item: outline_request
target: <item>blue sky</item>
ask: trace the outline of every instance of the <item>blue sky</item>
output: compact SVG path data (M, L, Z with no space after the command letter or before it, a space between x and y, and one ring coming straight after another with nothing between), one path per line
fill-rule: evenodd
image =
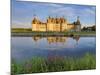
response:
M81 5L65 4L48 3L32 2L18 1L12 0L11 5L11 18L12 20L11 25L12 27L25 28L30 28L31 26L32 18L33 20L35 14L41 21L46 22L46 20L48 17L49 16L56 17L60 17L64 16L68 21L70 23L74 22L75 21L76 21L78 15L80 18L80 19L82 26L86 26L95 25L95 23L96 11L95 13L96 8L95 6Z

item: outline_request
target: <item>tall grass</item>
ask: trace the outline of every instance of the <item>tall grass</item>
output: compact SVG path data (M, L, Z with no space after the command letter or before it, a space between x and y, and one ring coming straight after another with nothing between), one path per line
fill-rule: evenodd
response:
M28 61L23 64L17 64L19 63L12 62L11 69L11 71L12 75L18 74L31 73L35 73L46 72L65 71L81 70L95 69L96 67L96 57L94 55L87 53L86 55L80 58L70 57L66 57L60 58L62 57L57 57L51 58L53 57L45 58L39 57L35 57L31 60Z

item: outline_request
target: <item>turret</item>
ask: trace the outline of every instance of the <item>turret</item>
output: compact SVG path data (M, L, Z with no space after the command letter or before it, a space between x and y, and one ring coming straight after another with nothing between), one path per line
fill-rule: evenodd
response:
M81 31L81 24L79 19L79 15L77 18L77 20L74 24L76 25L76 31Z
M76 25L81 25L79 18L79 15L77 18Z
M33 24L35 24L40 23L40 22L35 16L33 20L32 23Z
M49 23L50 17L50 15L47 19L47 23Z

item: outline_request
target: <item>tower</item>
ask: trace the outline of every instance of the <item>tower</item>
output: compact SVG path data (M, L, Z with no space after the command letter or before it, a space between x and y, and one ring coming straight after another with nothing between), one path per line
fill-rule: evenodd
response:
M81 31L81 25L80 21L79 16L77 16L77 20L75 24L76 26L76 31Z
M38 25L39 21L36 16L37 15L34 15L34 19L32 21L32 31L38 31L39 27Z
M80 20L78 15L77 17L77 23L76 21L77 25L80 25Z

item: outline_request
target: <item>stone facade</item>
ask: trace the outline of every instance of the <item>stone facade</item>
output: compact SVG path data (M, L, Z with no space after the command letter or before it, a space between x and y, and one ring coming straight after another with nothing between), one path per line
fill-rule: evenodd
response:
M60 18L56 18L48 17L47 22L45 23L41 22L39 19L35 18L33 19L32 24L32 31L45 31L43 32L48 31L55 31L59 32L68 31L81 31L81 26L80 22L79 17L78 17L76 22L70 23L68 23L66 19L62 17Z

